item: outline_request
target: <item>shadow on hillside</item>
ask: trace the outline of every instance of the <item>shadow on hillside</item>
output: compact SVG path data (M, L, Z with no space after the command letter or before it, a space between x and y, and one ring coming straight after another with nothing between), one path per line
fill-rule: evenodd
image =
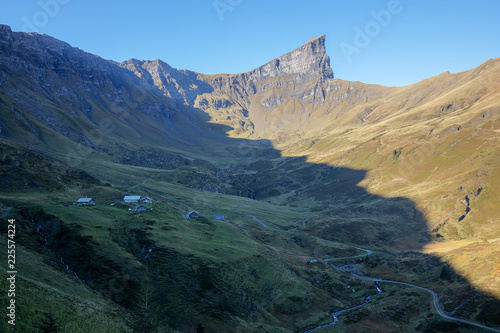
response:
M323 239L349 243L366 248L395 254L390 258L367 260L366 266L375 272L386 272L382 278L411 283L439 291L440 301L445 312L453 316L465 318L478 323L488 323L493 326L500 326L500 300L475 288L446 262L435 256L420 253L424 246L432 241L427 222L422 212L417 209L413 201L403 197L387 198L369 193L358 185L366 176L367 171L307 162L306 157L285 157L267 140L253 140L229 138L223 151L233 158L243 161L245 170L253 172L250 177L242 175L244 187L239 189L239 193L244 193L252 199L270 201L281 196L287 196L286 205L302 208L313 216L302 223L298 228L310 234ZM473 327L457 322L447 321L436 315L426 324L419 327L423 332L445 332ZM417 313L421 310L412 307L409 294L406 311ZM226 132L230 129L226 126L209 124L219 127L219 132ZM402 288L405 293L413 291ZM257 216L259 212L248 212ZM428 305L432 304L429 296ZM270 225L276 229L280 226Z
M428 231L426 219L411 200L401 197L387 198L369 193L358 184L366 178L366 171L307 162L306 157L286 157L268 140L253 140L229 138L225 133L233 129L228 126L210 123L210 116L200 110L183 106L180 112L172 117L164 117L157 119L164 125L166 136L163 142L155 142L169 147L179 147L188 150L190 156L198 156L198 161L208 169L215 170L216 176L214 181L224 182L230 190L230 194L243 196L256 200L265 200L302 209L308 217L296 226L290 220L290 225L309 234L323 239L346 243L382 252L393 252L394 256L367 258L366 267L375 274L386 274L382 278L407 282L437 290L446 312L478 322L487 322L500 326L500 301L476 289L446 263L436 257L419 253L432 239ZM455 323L433 317L420 329L425 332L443 332L465 327L465 324ZM401 291L405 296L406 304L401 305L401 313L418 314L420 310L410 291L406 289ZM204 160L217 159L230 161L232 171L226 171ZM74 242L89 252L92 247L87 242L75 237ZM5 159L5 168L12 170L11 162ZM105 259L96 257L105 265L110 266ZM431 306L430 297L423 306ZM258 211L247 214L258 215ZM382 312L379 317L388 316ZM274 228L282 227L269 224ZM391 297L397 296L396 292Z

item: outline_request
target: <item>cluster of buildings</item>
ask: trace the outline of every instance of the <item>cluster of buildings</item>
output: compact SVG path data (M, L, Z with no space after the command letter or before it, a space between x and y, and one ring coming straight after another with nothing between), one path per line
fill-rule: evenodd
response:
M125 196L123 200L123 202L128 203L152 203L152 199L148 197L145 197L141 198L141 196Z
M123 202L128 203L142 203L136 207L130 208L129 207L129 211L143 211L148 210L148 207L143 204L150 204L154 201L149 197L133 196L126 196L123 198ZM96 203L94 199L92 198L84 197L86 198L81 198L76 201L76 205L80 207L89 206L94 206Z
M122 201L129 204L140 204L134 207L131 207L128 209L129 211L138 212L146 211L153 208L149 208L144 204L152 204L153 200L149 197L133 196L124 196ZM85 197L86 198L81 198L76 201L76 205L80 207L89 206L94 206L96 203L94 199ZM197 211L193 210L183 217L188 218L197 218L201 216ZM216 215L212 217L217 220L225 220L227 217L220 215Z

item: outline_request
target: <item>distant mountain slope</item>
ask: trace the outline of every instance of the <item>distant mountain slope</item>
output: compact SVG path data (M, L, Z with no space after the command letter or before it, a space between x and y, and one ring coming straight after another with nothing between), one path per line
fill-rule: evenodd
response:
M119 150L116 145L121 145L137 147L158 145L172 149L189 146L196 151L200 131L207 142L212 138L220 140L221 136L214 137L210 132L205 130L206 117L202 113L175 107L176 101L166 97L159 91L116 63L85 52L73 47L66 43L45 35L12 32L8 26L0 25L0 104L2 111L0 118L0 136L28 144L43 145L47 148L55 149L76 144L98 151ZM191 132L191 136L180 135Z

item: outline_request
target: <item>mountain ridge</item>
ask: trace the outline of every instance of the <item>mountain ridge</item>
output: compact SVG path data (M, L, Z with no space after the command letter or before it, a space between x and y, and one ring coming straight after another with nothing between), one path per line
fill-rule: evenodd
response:
M479 135L494 146L495 129L498 124L500 58L489 60L475 69L455 74L444 73L406 87L387 87L340 80L333 77L325 47L325 35L313 38L298 48L251 71L239 74L207 75L186 70L177 70L161 60L148 61L133 59L119 64L102 59L47 36L12 32L8 26L2 26L0 42L0 81L6 83L1 93L3 111L0 120L0 132L3 137L47 146L53 130L68 139L67 146L83 145L94 151L113 152L118 160L128 159L120 156L135 149L134 145L186 154L186 146L194 154L218 154L222 157L234 154L234 146L248 146L233 138L243 138L278 148L283 156L308 156L312 161L354 167L351 150L365 149L373 139L384 146L368 148L379 153L409 149L415 154L426 145L423 139L443 143L451 135L462 130L458 135L471 131L465 142ZM466 175L485 168L471 162L453 181L458 187L458 178L465 182ZM360 163L375 172L394 172L393 167L365 162ZM383 185L367 179L375 191L388 196L391 192ZM495 159L489 154L487 165L492 166ZM487 182L494 182L494 174L488 173ZM88 135L98 130L99 138ZM403 139L399 138L403 129L407 129ZM312 73L304 74L305 69L313 68ZM401 160L409 153L402 150ZM480 219L484 222L488 215L483 215Z
M222 121L223 124L234 128L236 133L252 133L255 128L254 124L247 114L254 95L264 93L276 87L283 87L297 86L298 93L304 94L303 89L308 87L312 81L328 81L333 79L333 71L330 66L330 60L325 47L325 35L311 39L301 46L254 69L247 72L235 74L214 74L208 75L187 70L177 70L160 60L148 61L141 61L129 60L121 63L120 66L129 70L142 79L146 73L149 78L149 83L158 87L166 96L184 104L206 111L214 118L220 118L216 113L211 113L210 110L217 110L222 104L233 109L232 121ZM272 98L262 102L270 106L278 104L281 100Z

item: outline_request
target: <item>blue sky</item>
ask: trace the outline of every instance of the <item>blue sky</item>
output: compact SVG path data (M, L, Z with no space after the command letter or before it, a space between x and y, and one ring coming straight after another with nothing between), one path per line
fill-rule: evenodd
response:
M188 69L208 74L246 72L300 46L311 38L326 34L326 45L335 76L340 79L393 86L407 85L446 71L454 73L474 68L490 58L500 57L500 1L360 0L356 1L324 0L295 1L291 0L202 0L180 1L154 0L149 1L45 0L27 0L23 1L3 1L0 14L0 23L10 25L14 31L35 31L56 37L84 50L118 62L132 58L153 60L158 58L179 69Z

